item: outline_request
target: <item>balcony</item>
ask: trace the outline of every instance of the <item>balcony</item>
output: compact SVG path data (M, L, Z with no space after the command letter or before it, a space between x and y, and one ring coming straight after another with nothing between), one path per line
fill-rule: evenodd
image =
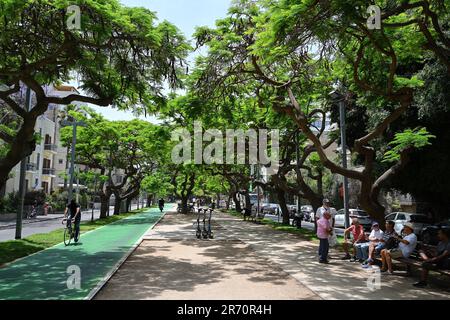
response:
M52 168L43 168L42 173L43 175L50 176L55 176L56 174L56 170Z
M37 171L37 165L34 163L27 163L26 166L26 171L33 172Z
M58 149L58 146L55 144L45 144L44 146L44 150L47 151L54 153L57 153Z

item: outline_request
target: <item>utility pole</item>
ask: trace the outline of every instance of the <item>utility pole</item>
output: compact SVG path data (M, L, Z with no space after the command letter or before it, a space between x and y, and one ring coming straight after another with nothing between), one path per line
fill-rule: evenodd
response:
M300 170L300 133L301 132L297 131L295 139L296 141L296 162L297 172L301 171ZM297 196L297 214L299 218L301 217L301 201L300 192ZM301 227L301 218L299 221L297 226Z
M16 226L15 239L21 239L22 235L22 222L24 214L24 206L26 189L25 182L26 168L28 160L28 156L27 158L22 159L20 167L20 180L19 185L20 201L19 210L16 219ZM27 113L31 108L31 89L27 87L26 95L26 99L24 108Z
M68 202L70 203L73 198L73 186L74 182L75 164L75 156L77 137L77 127L80 126L84 127L87 125L82 121L68 121L66 120L61 122L62 126L72 126L73 135L72 137L71 156L70 177L69 183L68 198Z
M342 161L342 165L344 169L347 169L347 157L346 134L346 99L344 94L337 90L341 90L342 86L339 86L339 88L331 93L330 94L331 99L339 104L340 124L341 141ZM343 176L343 194L344 202L345 222L345 226L347 229L350 225L349 214L349 202L348 179L346 176Z

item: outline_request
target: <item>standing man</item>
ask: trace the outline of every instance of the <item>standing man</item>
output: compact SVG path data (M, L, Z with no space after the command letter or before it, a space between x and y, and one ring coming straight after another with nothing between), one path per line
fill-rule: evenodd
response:
M81 214L80 205L76 203L76 202L73 198L71 201L66 207L64 214L64 219L68 218L68 224L74 223L74 232L75 230L74 238L75 242L78 242L79 236L81 218Z
M330 215L331 216L329 221L330 223L331 228L333 228L334 230L335 224L335 219L336 211L334 208L330 207L330 200L328 199L324 199L323 201L323 205L319 208L318 208L316 212L315 217L316 222L323 217L324 213L328 212Z

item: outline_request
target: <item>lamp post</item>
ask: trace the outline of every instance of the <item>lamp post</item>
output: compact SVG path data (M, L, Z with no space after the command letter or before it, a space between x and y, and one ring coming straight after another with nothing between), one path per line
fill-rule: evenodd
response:
M300 133L298 130L295 137L296 143L296 162L297 172L299 172L300 168ZM298 215L297 227L301 228L301 203L300 192L297 196L297 217Z
M73 198L73 185L74 181L75 161L75 155L77 136L77 127L79 126L84 127L87 125L82 121L70 121L66 120L61 122L61 125L64 127L68 126L72 126L73 130L72 142L71 155L70 179L69 185L68 196L68 203L70 203Z
M26 190L25 181L26 168L28 160L28 156L27 158L22 159L20 167L20 178L19 187L20 201L19 210L16 218L16 222L15 239L21 239L22 231L22 222L24 214L24 203ZM25 111L28 112L31 108L31 89L27 88L26 92Z
M331 99L339 104L340 124L341 141L342 161L342 165L344 169L347 169L347 157L346 134L346 101L345 96L341 93L336 90L330 93ZM345 176L343 176L343 196L344 200L345 222L345 228L348 228L350 226L349 213L349 201L348 178Z

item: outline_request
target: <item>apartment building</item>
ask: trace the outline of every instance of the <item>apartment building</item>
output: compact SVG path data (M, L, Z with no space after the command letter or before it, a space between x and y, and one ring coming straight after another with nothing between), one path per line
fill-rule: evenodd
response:
M61 112L65 106L57 105L49 105L48 109L43 115L39 116L36 122L35 131L40 135L41 139L32 155L28 157L27 162L25 180L26 191L41 190L47 193L51 193L54 190L64 185L64 176L67 172L67 148L63 146L60 137L60 128ZM19 191L20 177L20 163L11 172L11 178L7 182L4 194L6 194ZM63 97L78 92L73 86L46 86L45 89L47 94L52 96Z

